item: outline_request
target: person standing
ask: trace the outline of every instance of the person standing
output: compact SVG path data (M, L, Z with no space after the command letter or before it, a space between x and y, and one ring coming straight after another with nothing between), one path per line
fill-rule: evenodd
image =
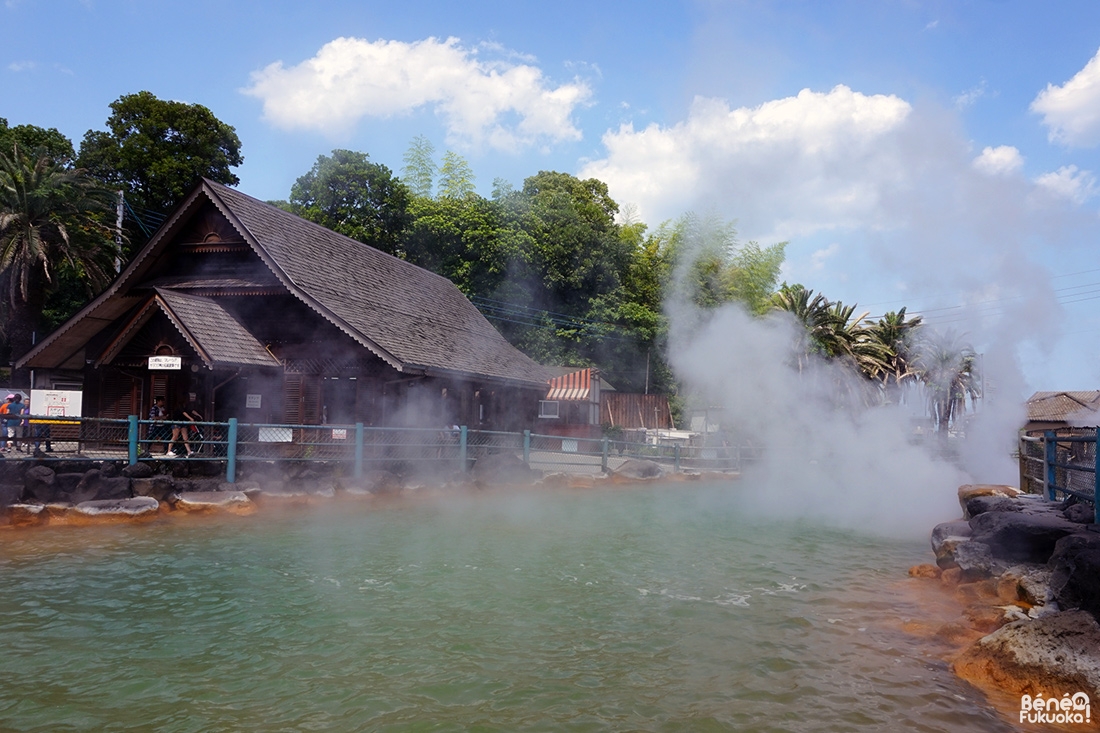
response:
M149 430L148 436L149 442L149 452L152 453L156 450L155 445L155 441L164 440L167 436L167 432L163 423L167 416L167 410L164 396L157 396L154 400L153 404L150 408L148 417L153 423ZM165 455L170 450L170 446L165 446Z
M3 404L0 404L0 432L3 442L0 451L7 452L11 450L12 446L12 439L14 436L14 429L11 424L9 414L16 396L15 394L8 394Z
M189 403L176 408L172 415L172 430L169 448L166 457L179 457L175 450L178 441L182 441L188 458L194 453L191 449L189 439L191 426L187 423L196 422L196 418L192 411L192 407Z

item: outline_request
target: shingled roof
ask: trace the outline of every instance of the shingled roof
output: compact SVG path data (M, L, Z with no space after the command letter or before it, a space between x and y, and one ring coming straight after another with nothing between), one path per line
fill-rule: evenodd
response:
M1079 423L1093 425L1097 421L1100 410L1100 391L1050 391L1034 393L1027 401L1028 422L1052 422Z
M213 202L289 292L400 372L491 379L543 387L550 376L546 369L510 345L449 280L222 185L205 179L167 220L111 287L22 359L19 364L34 367L71 367L82 360L76 358L90 336L133 307L136 301L127 297L190 215L206 200Z

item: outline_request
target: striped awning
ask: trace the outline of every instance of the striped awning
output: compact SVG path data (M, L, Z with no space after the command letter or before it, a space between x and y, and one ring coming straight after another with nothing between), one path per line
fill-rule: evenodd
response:
M545 400L574 401L580 401L589 400L592 392L593 369L587 368L548 380L550 387Z

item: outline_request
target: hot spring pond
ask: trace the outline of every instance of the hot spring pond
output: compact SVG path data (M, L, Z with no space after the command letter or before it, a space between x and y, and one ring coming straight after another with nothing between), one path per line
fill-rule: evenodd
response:
M406 502L381 508L350 501L241 517L189 518L141 526L14 531L0 534L0 731L545 731L904 730L1009 731L977 693L954 678L928 641L905 635L900 624L922 612L905 570L931 558L925 542L894 541L745 515L736 498L747 486L679 484L639 488Z

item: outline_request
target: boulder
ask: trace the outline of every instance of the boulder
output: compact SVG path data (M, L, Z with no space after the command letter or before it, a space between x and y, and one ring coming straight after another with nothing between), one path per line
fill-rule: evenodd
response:
M131 488L134 496L150 497L158 501L162 502L166 500L170 494L174 493L175 488L171 477L160 475L154 475L147 478L131 478Z
M350 494L393 494L399 492L403 487L403 483L397 475L388 471L378 470L365 472L359 479L352 478L347 480L343 490Z
M954 549L953 558L956 565L961 571L961 580L966 581L979 580L988 577L996 571L998 567L990 548L987 544L974 540L969 540L958 544Z
M963 519L950 522L941 523L932 530L931 543L933 551L936 557L937 565L945 569L957 566L954 556L954 552L958 545L969 540L972 533L969 523Z
M614 479L645 480L660 478L664 473L664 469L658 464L652 461L641 459L629 459L611 473Z
M1094 523L1095 516L1093 507L1082 503L1076 503L1069 506L1062 511L1063 516L1069 521L1080 524L1090 524Z
M319 499L329 499L335 497L335 490L330 487L321 489L302 487L295 488L284 485L277 485L269 488L265 487L258 492L248 497L251 499L264 502L270 501L279 502L283 504L307 504Z
M964 516L969 519L984 513L999 511L1010 511L1017 512L1023 509L1021 503L1010 497L997 495L979 495L966 500Z
M483 486L490 485L530 485L542 478L542 472L531 468L519 457L511 453L502 452L479 457L474 463L471 473L476 483Z
M74 494L77 486L83 478L84 473L57 472L55 476L54 483L54 491L53 500L59 500L68 501Z
M71 514L74 520L83 520L89 523L97 523L115 521L137 521L153 519L159 514L159 501L150 497L136 497L132 498L88 501L76 505Z
M100 469L93 469L86 472L80 480L72 493L71 498L72 503L79 504L88 501L130 498L132 494L130 479L124 476L106 476Z
M140 462L127 466L121 470L120 474L132 479L147 479L153 477L155 472L151 463L147 462Z
M961 654L953 663L954 670L962 678L982 689L1010 695L1041 694L1047 697L1059 697L1066 693L1086 692L1094 701L1100 694L1100 626L1092 616L1082 611L1070 611L1048 615L1038 619L1010 623L977 641Z
M226 512L240 515L253 513L257 507L244 492L238 491L230 492L183 492L178 494L173 506L177 511L194 512Z
M24 480L24 495L28 501L46 503L54 500L56 477L55 471L49 467L39 465L27 470Z
M1043 564L1049 560L1058 541L1080 529L1080 525L1070 522L1059 514L1052 513L1008 512L999 511L981 514L971 519L972 540L987 544L994 558L1012 563L1025 562Z
M24 491L24 486L19 483L0 483L0 508L21 502L20 501Z
M1050 584L1051 591L1060 606L1065 609L1081 609L1100 619L1100 534L1089 532L1082 532L1066 537L1058 542L1048 564L1051 573Z

